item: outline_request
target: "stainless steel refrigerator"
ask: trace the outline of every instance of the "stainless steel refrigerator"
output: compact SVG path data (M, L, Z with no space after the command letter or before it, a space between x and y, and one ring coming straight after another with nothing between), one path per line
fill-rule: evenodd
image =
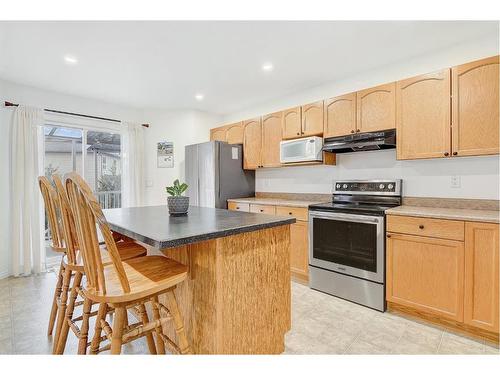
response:
M227 199L232 198L238 198L254 196L255 192L255 171L243 170L243 162L242 145L231 145L225 142L215 141L185 146L185 170L186 182L188 186L187 194L190 199L190 205L206 207L227 208Z

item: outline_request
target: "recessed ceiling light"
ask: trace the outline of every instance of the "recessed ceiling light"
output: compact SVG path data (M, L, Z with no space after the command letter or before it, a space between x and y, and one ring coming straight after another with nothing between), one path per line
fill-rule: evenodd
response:
M75 57L71 55L65 55L64 57L64 61L69 65L74 65L78 63L78 59Z
M195 97L196 100L201 101L204 99L204 95L202 94L196 94Z
M269 72L273 70L274 68L273 64L271 63L264 63L262 66L262 70L266 72Z

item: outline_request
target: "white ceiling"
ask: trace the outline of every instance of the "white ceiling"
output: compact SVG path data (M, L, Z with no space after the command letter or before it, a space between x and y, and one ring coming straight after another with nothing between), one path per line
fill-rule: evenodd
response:
M0 22L0 78L41 88L118 103L139 108L195 108L221 114L228 114L266 101L382 66L475 39L498 34L498 22L461 22L374 21L341 22L337 21L297 21L293 22L277 21L218 22L212 21L163 21L159 22ZM79 63L70 67L63 60L65 53L78 57ZM270 73L264 73L260 66L266 62L272 62L276 68ZM201 103L194 99L195 93L203 93L206 97Z

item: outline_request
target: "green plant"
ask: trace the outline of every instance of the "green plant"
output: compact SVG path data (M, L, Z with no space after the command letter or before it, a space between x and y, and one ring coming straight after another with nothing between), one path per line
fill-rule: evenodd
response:
M182 183L181 185L178 179L176 179L173 184L173 186L166 187L166 189L167 193L174 197L176 196L180 196L187 190L188 186L186 183Z

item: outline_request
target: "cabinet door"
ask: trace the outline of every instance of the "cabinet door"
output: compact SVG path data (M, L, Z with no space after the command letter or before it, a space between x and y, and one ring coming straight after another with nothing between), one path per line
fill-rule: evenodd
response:
M323 121L324 120L323 116L324 104L322 100L317 102L313 103L302 106L302 130L301 132L302 136L322 135L324 130Z
M230 144L241 144L243 143L243 139L244 131L243 124L244 123L241 122L233 124L227 126L226 129L226 141Z
M288 139L297 138L301 136L301 107L296 107L284 111L283 114L282 130L283 132L283 139Z
M278 167L281 165L280 160L280 143L282 139L282 112L278 112L267 115L262 118L262 167Z
M386 292L388 301L407 306L461 322L463 321L464 253L464 242L407 235L388 233L387 244L387 278Z
M415 159L448 157L451 153L451 136L450 119L451 103L450 68L440 71L396 82L397 133L397 159Z
M357 92L357 132L369 132L395 128L396 124L395 117L396 117L395 100L395 83L390 83Z
M261 157L262 139L261 118L256 118L249 120L243 122L244 130L243 156L244 160L244 169L258 169L261 165Z
M452 89L453 93L452 102L452 150L454 156L486 155L499 153L499 57L498 56L462 65L452 68Z
M356 128L356 93L349 94L329 99L325 101L324 116L324 138L330 137L347 135L355 132Z
M306 222L297 221L297 222L291 225L290 229L291 253L290 257L291 271L293 275L305 281L308 281L308 223Z
M226 129L225 127L221 127L219 128L211 129L210 140L213 141L226 141Z
M466 222L465 226L466 230L465 245L465 289L464 312L464 322L470 325L488 330L489 331L499 332L499 244L498 240L499 236L499 225L497 224Z

